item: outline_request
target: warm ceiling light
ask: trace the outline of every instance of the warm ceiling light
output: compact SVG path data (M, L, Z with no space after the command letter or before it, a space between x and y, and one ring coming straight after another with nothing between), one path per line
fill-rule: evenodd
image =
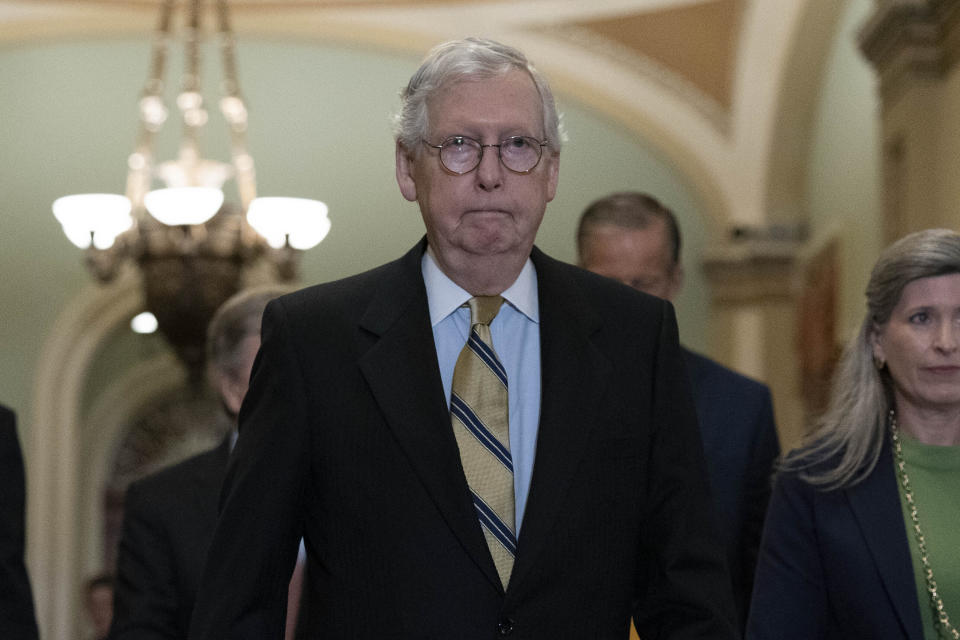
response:
M131 202L127 197L115 194L89 193L66 196L56 199L52 206L53 213L62 226L65 234L71 242L81 249L87 249L92 245L97 249L104 250L109 248L114 244L116 237L131 227L133 223L131 215Z
M224 195L221 189L209 187L175 187L150 191L144 197L144 205L147 211L155 218L162 223L169 226L198 225L204 224L218 212L224 201Z
M124 261L133 261L141 272L146 305L156 317L159 327L188 369L192 384L202 386L206 326L216 309L246 282L248 273L268 262L277 281L295 279L300 250L315 246L330 230L326 204L299 198L269 198L252 207L257 198L254 161L247 148L248 112L237 80L234 35L230 27L227 0L208 0L215 8L223 74L218 104L229 132L230 162L208 159L201 153L200 134L210 119L200 81L204 76L200 67L200 51L208 33L202 26L206 0L162 0L147 80L136 104L140 125L134 149L127 159L126 196L111 194L81 194L59 198L52 207L70 241L87 251L86 264L97 278L105 283L115 277ZM175 104L168 105L166 73L169 63L168 48L174 40L172 16L182 7L185 14L183 72ZM179 119L182 133L176 157L161 163L155 156L157 137L167 122ZM225 203L222 187L229 180L237 186L238 204ZM153 189L156 182L167 188Z
M247 215L248 221L254 229L264 236L272 247L277 249L287 246L300 250L307 250L319 244L330 230L331 223L327 216L328 208L326 204L320 201L302 198L282 197L260 197L251 202Z
M138 314L131 319L131 329L136 333L145 335L155 333L158 327L158 321L154 314L148 311L145 311Z

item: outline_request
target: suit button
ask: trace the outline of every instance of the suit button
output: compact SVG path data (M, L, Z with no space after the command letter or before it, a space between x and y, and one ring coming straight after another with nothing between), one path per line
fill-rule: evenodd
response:
M501 636L507 636L513 633L514 627L514 621L510 618L502 618L498 623L498 631Z

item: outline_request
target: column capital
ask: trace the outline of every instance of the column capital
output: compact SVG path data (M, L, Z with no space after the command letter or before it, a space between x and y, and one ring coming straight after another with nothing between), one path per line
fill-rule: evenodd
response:
M874 13L859 31L859 44L862 52L877 71L880 81L880 91L885 103L908 87L912 78L940 78L960 59L960 0L877 0Z
M710 286L712 305L738 305L777 301L784 302L793 300L795 275L802 242L795 239L748 239L728 240L706 248L702 260L703 273Z

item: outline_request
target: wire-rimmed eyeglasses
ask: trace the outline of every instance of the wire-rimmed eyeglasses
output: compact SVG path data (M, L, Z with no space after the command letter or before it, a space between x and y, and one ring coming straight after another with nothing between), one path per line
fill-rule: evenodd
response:
M503 166L514 173L527 174L537 166L542 156L542 148L550 143L526 136L511 136L495 144L483 144L472 138L458 135L446 138L438 145L432 144L426 140L421 140L425 145L438 150L441 164L448 172L458 175L469 173L479 166L485 149L489 147L497 147L499 159Z

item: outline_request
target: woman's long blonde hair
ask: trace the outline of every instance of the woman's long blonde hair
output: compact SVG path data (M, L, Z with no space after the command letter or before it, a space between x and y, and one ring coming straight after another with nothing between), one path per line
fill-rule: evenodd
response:
M888 414L893 405L892 380L886 368L878 369L873 360L872 340L876 331L888 321L907 284L918 279L960 272L960 233L947 229L929 229L907 235L885 249L873 268L866 291L867 311L857 335L847 344L835 373L828 407L801 448L789 454L781 464L781 469L797 471L805 480L826 490L854 486L871 473L879 457L885 438Z

